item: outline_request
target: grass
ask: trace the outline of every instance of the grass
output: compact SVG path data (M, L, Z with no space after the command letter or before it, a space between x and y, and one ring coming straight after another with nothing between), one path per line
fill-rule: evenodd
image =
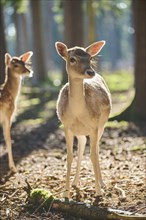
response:
M118 122L116 121L109 121L106 123L106 127L116 128L120 128L123 127L121 128L126 127L124 128L128 127L128 125L129 123L125 121Z
M125 92L133 88L134 81L134 77L131 71L124 70L120 70L120 71L109 72L105 72L104 71L103 76L108 85L111 92L113 93L117 92L117 93L121 92Z
M118 70L120 71L109 72L105 72L102 74L111 92L112 96L112 100L113 106L112 111L110 117L112 117L118 114L124 110L129 106L133 99L134 95L134 76L132 72L133 71L122 70Z

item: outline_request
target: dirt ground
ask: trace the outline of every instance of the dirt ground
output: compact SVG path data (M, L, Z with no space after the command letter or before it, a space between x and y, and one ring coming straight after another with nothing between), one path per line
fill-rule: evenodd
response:
M0 219L10 219L15 220L20 219L24 220L25 219L49 219L58 220L69 219L67 220L78 219L65 213L57 213L44 210L37 210L30 206L27 200L26 181L30 184L32 188L43 188L50 191L60 199L64 190L66 170L66 149L63 129L59 127L59 123L54 110L53 115L46 121L42 123L30 124L18 122L19 120L14 123L12 127L13 151L15 162L17 165L18 172L15 174L10 174L8 167L8 163L6 151L4 145L4 141L1 128L0 131ZM89 142L87 145L81 167L79 189L71 188L71 199L105 207L129 211L132 213L146 214L146 206L145 201L146 197L145 190L145 161L146 139L145 126L132 123L120 122L114 122L107 125L100 144L100 163L104 182L106 186L104 189L103 195L98 204L95 204L96 199L94 185L94 176L90 156ZM77 144L75 140L74 149L74 159L72 167L71 181L73 179L75 172L77 157Z
M3 155L1 158L1 173L0 198L1 207L0 208L1 219L39 219L45 219L45 213L34 214L28 209L26 200L27 194L24 188L26 185L25 178L33 188L43 188L49 190L59 198L64 190L66 169L66 151L64 135L62 129L57 129L53 128L54 124L46 124L41 127L30 126L22 127L16 125L12 131L14 143L14 147L13 151L15 160L17 164L18 173L14 175L9 176L7 166L7 157L4 150ZM101 143L100 150L100 160L103 177L106 187L99 205L102 206L146 214L145 197L145 184L144 180L145 174L145 161L144 157L145 139L142 131L135 124L129 124L125 126L115 127L106 127ZM71 198L75 200L93 204L95 200L94 189L94 177L91 163L89 155L89 147L87 144L85 155L82 164L79 190L78 192L72 188L71 193ZM73 164L71 180L73 178L75 171L77 157L76 144L75 145L75 156ZM60 219L61 214L47 214L50 215L50 219Z

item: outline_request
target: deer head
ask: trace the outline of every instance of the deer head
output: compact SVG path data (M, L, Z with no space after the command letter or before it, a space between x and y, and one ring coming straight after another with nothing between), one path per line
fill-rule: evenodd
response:
M24 76L29 75L27 76L32 76L33 72L31 68L30 62L29 62L31 57L33 54L33 52L31 51L29 51L27 52L22 55L18 57L10 57L12 56L8 53L5 54L5 62L6 68L8 68L17 76Z
M90 78L94 77L95 73L94 69L92 67L92 58L96 56L101 50L104 45L105 45L105 41L100 41L92 44L86 48L78 47L69 48L68 50L67 46L64 43L58 42L55 43L56 49L58 53L66 62L67 73L71 75L72 77L77 78Z

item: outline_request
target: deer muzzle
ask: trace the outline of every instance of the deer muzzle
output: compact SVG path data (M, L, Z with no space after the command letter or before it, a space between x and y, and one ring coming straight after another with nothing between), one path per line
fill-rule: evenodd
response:
M91 77L91 78L95 76L95 71L91 69L87 69L85 70L85 74L87 77Z

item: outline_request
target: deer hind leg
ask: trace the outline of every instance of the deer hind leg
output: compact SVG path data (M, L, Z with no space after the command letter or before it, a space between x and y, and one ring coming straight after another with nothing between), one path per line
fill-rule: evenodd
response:
M67 198L69 198L70 194L70 183L71 167L73 159L73 137L74 139L73 135L69 129L65 129L66 144L67 146L67 168L66 183L65 190L66 190L63 196Z
M10 131L11 125L9 120L5 120L2 127L3 127L3 131L4 137L6 144L8 154L9 168L14 172L16 172L16 169L13 158L12 151L11 136Z
M101 138L104 131L104 128L105 124L107 121L108 120L106 116L104 119L103 117L99 124L98 131L98 139L97 144L98 142L97 151L99 152L99 142ZM99 177L100 175L99 180L102 187L105 187L105 185L103 181L101 173L100 166L99 167ZM99 153L98 154L99 157Z
M94 131L92 135L90 135L90 143L91 153L90 151L91 155L91 159L93 167L95 178L95 186L96 194L97 196L101 195L101 184L103 183L101 173L99 161L99 144L98 131Z
M82 160L85 147L86 141L86 137L84 136L77 136L78 142L78 157L77 166L75 178L74 177L73 184L71 185L76 186L77 186L77 185L79 181L79 176L80 170L81 160Z

